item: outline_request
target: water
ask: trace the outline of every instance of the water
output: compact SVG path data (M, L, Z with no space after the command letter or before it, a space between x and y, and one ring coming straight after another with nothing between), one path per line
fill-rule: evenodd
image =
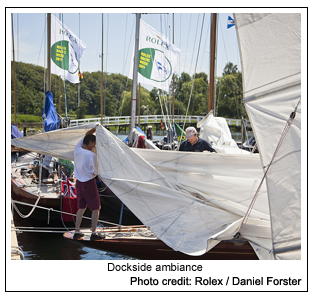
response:
M128 260L133 258L104 251L97 250L82 246L65 239L63 236L64 229L60 229L60 231L56 233L28 232L25 231L17 234L18 243L23 251L25 260ZM16 228L25 227L45 227L47 231L52 229L51 228L54 224L47 225L47 222L39 223L38 222L34 223L29 219L21 219L15 212L14 216L14 220ZM241 137L241 132L232 133L232 136L235 141L240 141ZM159 132L154 132L154 140L160 140L163 135L161 131ZM116 135L123 141L127 136L123 133ZM59 223L54 225L59 229L61 224ZM12 154L11 161L12 161L16 158Z
M88 248L72 242L63 237L63 233L67 230L73 230L74 223L71 228L65 228L61 221L48 221L35 221L30 218L24 219L19 216L14 210L13 212L13 216L15 227L24 231L17 233L18 246L22 249L25 260L123 260L136 259L133 258L104 251ZM103 214L101 214L101 218L118 224L119 216L117 215L111 215L111 211ZM84 228L91 226L90 220L83 220L81 227ZM28 232L27 230L41 231L46 230L50 231L49 233L43 232ZM11 154L11 164L16 158L15 154Z
M54 224L50 222L48 226L46 222L37 223L29 219L22 219L16 214L14 214L14 221L16 228L20 228L26 230L34 227L38 230L46 230L53 231L53 233L31 232L24 231L17 234L18 243L23 251L25 260L120 260L135 259L133 258L104 251L88 248L72 242L63 237L63 232L67 230L60 227L55 227L52 225L60 226L60 223ZM81 227L87 227L87 225Z

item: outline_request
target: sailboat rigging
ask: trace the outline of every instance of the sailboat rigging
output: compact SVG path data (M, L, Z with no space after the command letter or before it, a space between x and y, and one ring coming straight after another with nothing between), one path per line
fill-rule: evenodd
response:
M46 154L46 157L39 155L33 152L21 157L16 161L12 165L11 192L13 199L22 201L27 204L33 204L36 199L34 207L26 216L30 216L38 204L51 209L51 211L56 210L66 211L65 206L65 200L64 183L68 188L68 194L71 195L69 192L73 186L72 182L69 182L67 177L72 173L72 163L68 161L60 161L56 164L57 159L52 156ZM53 26L51 26L51 15L49 12L46 17L47 19L47 67L45 91L46 97L42 116L45 132L67 127L67 118L58 118L53 101L53 95L51 91L51 61L53 61L54 71L62 76L65 72L70 73L69 77L72 81L74 72L68 72L64 69L71 67L69 60L69 53L75 50L68 50L68 45L69 41L65 39L63 31L68 29L64 27L62 23L53 16ZM14 202L14 207L21 217L25 217L21 211L25 211L25 206L18 207ZM42 169L43 165L46 165L50 172L44 176ZM70 204L69 210L75 213L75 208ZM64 217L65 222L74 219ZM59 219L59 214L53 214L53 218L55 217ZM59 40L55 40L58 33L60 35ZM65 104L65 116L67 116L67 109ZM76 192L72 188L72 196ZM57 26L63 30L56 30ZM43 212L43 218L46 219L46 216ZM80 57L75 54L70 53L76 57ZM35 216L41 218L42 214ZM51 46L51 40L55 41ZM64 175L60 172L62 168ZM60 69L56 72L56 67ZM75 199L71 199L73 204ZM81 54L80 47L78 52ZM66 79L64 75L64 83ZM64 191L64 199L62 194ZM53 35L50 34L53 30Z
M142 240L147 245L167 245L175 255L182 253L189 257L199 257L214 250L237 237L239 231L240 241L234 240L235 244L250 245L259 259L301 259L301 118L301 36L300 32L301 20L299 14L273 14L234 14L235 22L243 64L244 102L258 142L259 155L244 155L220 153L184 153L176 151L161 151L130 148L99 124L92 124L13 140L12 144L44 154L72 160L74 147L89 128L96 127L98 168L100 177L119 199L132 211L148 230L149 237L139 230L135 230L140 237L126 239L139 253L143 249ZM107 238L102 242L98 242L97 247L105 249L105 245L116 245L115 252L127 251L127 247L120 248L125 237L117 235L118 228L111 231L98 228ZM233 242L227 252L235 260L235 247ZM280 32L277 43L275 32ZM272 132L272 123L277 130ZM71 234L66 234L65 238L71 238ZM259 190L260 182L265 182ZM91 242L86 238L83 243ZM257 201L252 201L257 194ZM245 230L240 230L243 224ZM286 124L287 131L283 132Z
M135 127L136 104L137 96L137 84L138 80L139 52L139 44L140 24L141 15L140 13L136 13L136 20L135 39L134 54L133 75L132 93L131 104L130 128L129 132L130 134L131 129Z
M210 71L209 90L208 113L213 110L214 110L215 106L215 96L214 98L215 90L214 84L215 80L215 71L216 51L216 40L217 20L217 15L216 13L212 13L211 28L210 49Z

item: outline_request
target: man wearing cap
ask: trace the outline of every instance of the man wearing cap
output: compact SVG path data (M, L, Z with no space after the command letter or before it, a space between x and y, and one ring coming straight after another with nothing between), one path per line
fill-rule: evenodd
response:
M207 151L212 152L216 152L211 146L209 142L198 137L196 129L193 127L188 127L185 132L187 132L185 136L186 140L185 140L180 144L179 151L200 152Z

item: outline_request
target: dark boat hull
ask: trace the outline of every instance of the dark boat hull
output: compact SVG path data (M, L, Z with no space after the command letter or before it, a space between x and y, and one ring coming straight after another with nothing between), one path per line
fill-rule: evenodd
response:
M253 249L248 242L239 242L235 243L230 241L222 241L208 252L199 256L190 256L178 251L173 250L160 240L156 238L152 239L146 238L137 239L129 238L110 238L108 237L103 240L97 241L92 241L88 239L78 240L73 240L73 232L66 232L63 237L80 244L84 246L101 250L115 253L135 258L147 260L259 260Z
M35 209L33 214L30 217L33 219L42 221L43 220L47 220L48 217L52 220L61 220L59 211L61 207L61 202L60 198L48 197L41 197L37 204L38 208ZM20 212L26 216L31 210L33 206L36 202L39 196L40 195L29 191L25 188L21 187L14 179L11 179L11 198L21 202L25 204L15 204Z

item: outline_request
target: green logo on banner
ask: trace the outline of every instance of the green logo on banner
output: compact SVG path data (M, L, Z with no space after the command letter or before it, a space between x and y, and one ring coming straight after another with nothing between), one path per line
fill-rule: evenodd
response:
M152 48L146 48L139 50L139 66L138 70L141 75L148 79L159 82L164 82L171 76L172 70L171 64L167 57L165 57L163 52L159 50Z
M65 40L61 40L63 41L59 41L52 45L51 50L51 58L54 63L59 67L62 69L67 70L68 70L69 66L69 50L68 45L69 47L69 42Z
M60 41L59 41L52 45L51 50L51 58L54 63L60 68L67 71L71 74L75 74L79 69L79 63L77 59L76 54L72 46L68 41L64 40ZM71 49L68 48L71 47Z

